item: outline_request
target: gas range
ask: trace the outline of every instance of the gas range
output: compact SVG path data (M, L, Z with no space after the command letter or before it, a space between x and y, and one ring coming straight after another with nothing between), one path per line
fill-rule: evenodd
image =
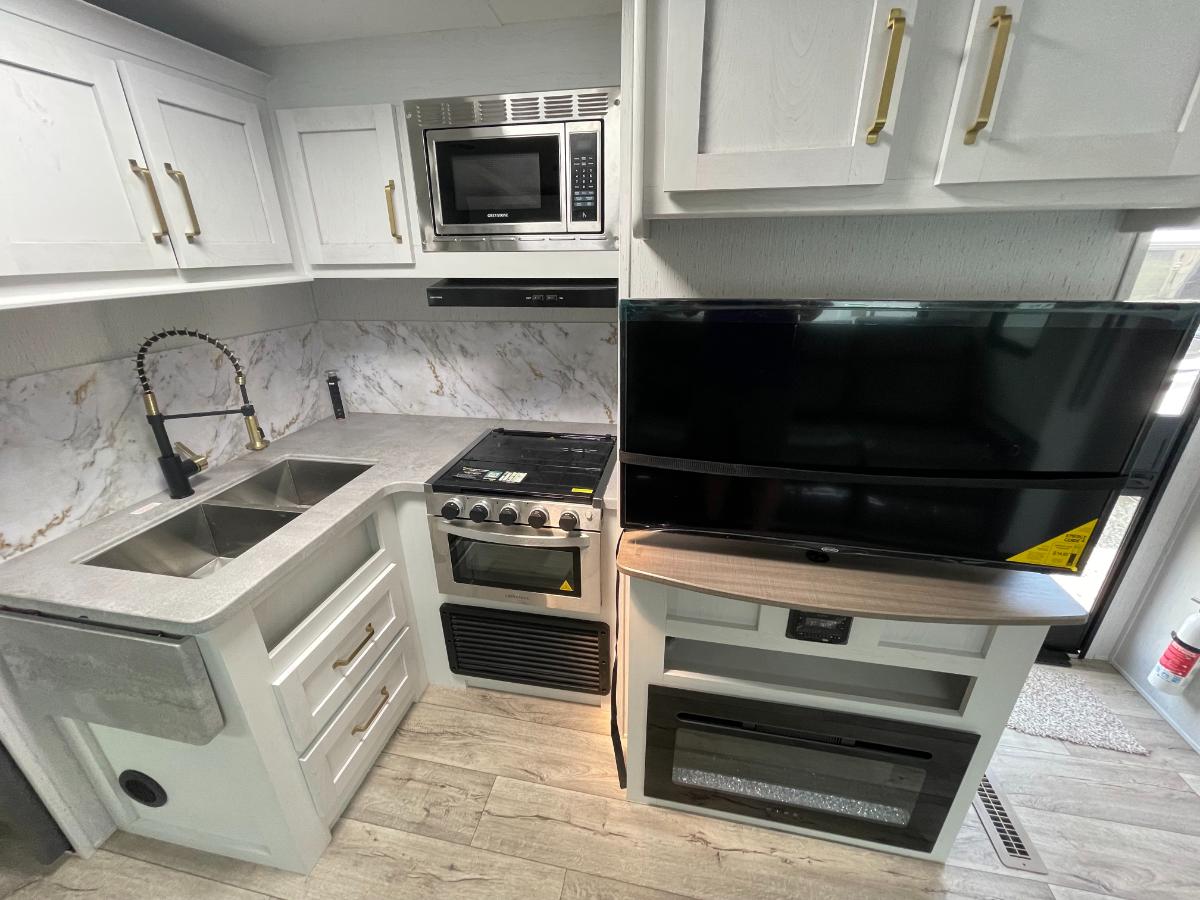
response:
M602 495L615 461L613 436L495 429L482 435L468 450L436 474L427 485L427 510L437 588L445 597L439 608L449 672L485 686L521 684L526 691L547 696L602 695L610 689L610 625L613 611L605 606L601 578L603 554Z
M485 433L464 453L437 473L427 484L427 512L448 522L493 524L506 528L556 529L562 532L600 531L603 491L613 467L615 440L611 435L542 432L497 428Z

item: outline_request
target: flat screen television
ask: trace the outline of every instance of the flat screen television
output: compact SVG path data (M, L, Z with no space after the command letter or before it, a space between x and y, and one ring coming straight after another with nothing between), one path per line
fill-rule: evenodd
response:
M1054 572L1079 571L1118 496L1136 474L1158 404L1197 326L1196 304L1093 302L711 301L625 300L620 310L622 525L789 541L821 553L899 554Z

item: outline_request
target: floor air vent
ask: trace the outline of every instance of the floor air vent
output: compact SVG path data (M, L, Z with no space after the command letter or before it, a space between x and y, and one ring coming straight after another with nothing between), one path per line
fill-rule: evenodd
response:
M444 603L440 610L450 670L462 676L483 678L584 693L603 694L610 690L609 628L605 623L544 614L536 614Z
M1035 873L1046 874L1047 870L1031 843L1022 825L1008 808L1005 797L995 785L989 772L981 779L973 805L1000 860L1007 867Z

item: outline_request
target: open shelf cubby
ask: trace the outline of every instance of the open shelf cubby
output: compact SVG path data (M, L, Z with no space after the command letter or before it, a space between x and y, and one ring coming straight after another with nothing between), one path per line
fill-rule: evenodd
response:
M665 647L664 669L667 674L708 676L740 682L879 703L954 712L962 710L974 679L965 675L859 661L766 650L668 636Z

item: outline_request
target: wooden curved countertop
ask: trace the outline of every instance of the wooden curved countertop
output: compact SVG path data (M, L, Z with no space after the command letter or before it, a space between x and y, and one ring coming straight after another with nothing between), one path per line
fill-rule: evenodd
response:
M617 554L618 570L627 575L702 593L820 613L901 620L996 625L1064 625L1085 623L1088 613L1048 575L952 563L866 557L835 558L827 563L813 563L797 548L755 541L654 531L625 530Z

